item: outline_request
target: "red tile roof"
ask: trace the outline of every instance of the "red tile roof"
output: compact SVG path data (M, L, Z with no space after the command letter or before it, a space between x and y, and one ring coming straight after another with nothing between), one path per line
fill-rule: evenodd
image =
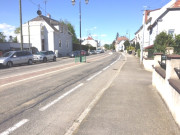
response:
M180 8L180 0L177 0L172 7L173 8Z
M87 40L95 40L91 37L88 37Z
M118 36L117 41L127 40L129 39L124 36L120 37L119 38Z

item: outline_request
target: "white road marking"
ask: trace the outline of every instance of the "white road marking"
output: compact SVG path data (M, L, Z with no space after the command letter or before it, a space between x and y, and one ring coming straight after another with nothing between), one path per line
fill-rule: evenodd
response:
M0 87L2 87L10 85L21 82L28 80L29 80L39 77L44 76L50 74L51 74L64 70L69 69L73 67L80 66L80 64L79 64L77 65L76 65L69 67L58 70L53 71L46 73L45 73L35 76L24 79L16 81L9 83L3 84L5 85L0 85Z
M98 75L102 73L102 71L99 71L99 72L87 79L87 81L90 81L91 80Z
M78 85L66 93L56 99L50 103L43 107L38 110L40 111L44 111L59 101L70 94L71 93L78 89L80 87L84 85L83 83L82 83Z
M64 135L73 135L74 132L77 131L78 128L82 122L87 116L89 113L93 108L99 100L103 94L110 86L114 80L118 75L120 72L122 68L125 63L124 61L123 63L119 69L117 74L113 77L112 78L108 84L100 91L88 106L79 117L72 125L67 131Z
M23 120L19 122L12 127L11 127L5 131L1 133L0 134L1 135L8 135L23 125L29 121L28 119L23 119Z
M103 69L104 70L105 70L109 68L111 66L108 66Z

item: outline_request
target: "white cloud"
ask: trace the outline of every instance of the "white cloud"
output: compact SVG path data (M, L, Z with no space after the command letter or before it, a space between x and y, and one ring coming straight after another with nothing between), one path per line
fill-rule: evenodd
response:
M99 36L103 37L107 37L107 35L106 34L102 34Z
M3 24L0 24L0 32L3 32L6 37L6 38L10 38L8 37L11 36L15 37L16 35L14 32L14 30L17 28L15 26L9 25L5 23L1 23Z
M97 27L95 26L91 28L87 28L86 31L92 31L97 29Z

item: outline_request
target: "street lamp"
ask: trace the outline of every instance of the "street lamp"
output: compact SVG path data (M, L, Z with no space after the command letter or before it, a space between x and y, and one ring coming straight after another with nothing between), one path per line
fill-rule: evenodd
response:
M82 62L81 51L81 0L79 0L79 12L80 26L80 62ZM72 0L72 5L75 5L75 0ZM85 0L85 3L88 4L89 0Z
M19 0L19 4L20 18L20 30L21 44L21 50L23 50L23 41L22 28L22 11L21 4L21 0Z

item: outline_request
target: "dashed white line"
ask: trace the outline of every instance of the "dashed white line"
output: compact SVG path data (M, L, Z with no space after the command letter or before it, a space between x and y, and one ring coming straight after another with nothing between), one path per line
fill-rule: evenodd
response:
M19 122L12 127L11 127L5 131L1 133L0 134L1 135L8 135L23 125L29 121L28 119L23 119L23 120Z
M82 83L78 85L66 93L56 99L50 103L43 107L38 110L40 111L44 111L59 101L68 95L73 92L80 87L84 85L83 83Z
M99 71L99 72L87 79L87 81L90 81L91 80L98 75L102 73L102 71Z

